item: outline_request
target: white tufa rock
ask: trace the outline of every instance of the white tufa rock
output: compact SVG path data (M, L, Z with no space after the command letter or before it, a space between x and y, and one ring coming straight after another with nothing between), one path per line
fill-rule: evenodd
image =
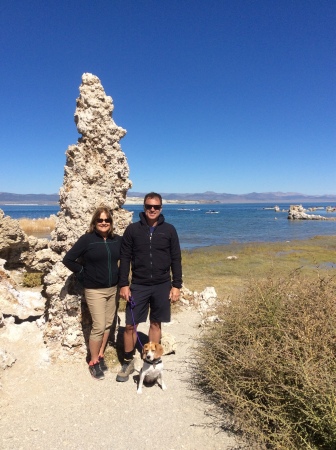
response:
M161 340L161 344L163 347L164 351L163 355L167 355L173 353L175 353L176 349L176 340L174 336L168 333L163 332L162 335Z
M43 314L45 306L45 301L40 292L31 291L27 290L23 291L19 291L8 282L5 280L0 283L0 310L3 314L16 316L20 319L24 320L31 316L37 316Z
M214 287L206 287L204 291L202 291L199 295L199 312L202 314L206 313L215 309L217 302L217 294Z
M208 316L201 320L200 327L210 325L208 324L214 323L221 322L218 315L211 315L213 316Z
M75 121L78 132L82 135L75 145L70 145L66 152L63 184L60 190L60 211L57 216L55 229L51 234L50 249L55 253L52 257L46 255L53 263L52 271L43 279L47 300L46 323L44 329L44 337L51 354L51 358L61 358L66 360L69 356L83 358L87 351L85 343L88 338L91 326L91 319L83 295L83 289L69 270L64 267L61 261L66 251L70 249L80 236L86 233L94 210L101 205L105 205L111 209L113 216L114 233L121 235L132 219L132 213L122 209L126 199L127 192L131 184L127 159L120 146L119 141L126 134L126 130L116 125L111 116L114 108L112 98L106 95L98 77L86 72L82 77L75 113Z
M311 214L307 214L305 209L304 209L302 205L290 205L290 208L288 212L288 219L291 220L321 220L325 221L327 220L332 221L336 220L335 218L328 218L324 216Z
M15 363L16 359L16 357L5 350L1 349L0 350L0 369L4 370L8 367L10 367Z

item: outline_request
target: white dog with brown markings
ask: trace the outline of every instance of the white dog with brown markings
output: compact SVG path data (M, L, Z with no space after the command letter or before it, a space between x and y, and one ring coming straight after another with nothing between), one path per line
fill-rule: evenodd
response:
M161 344L156 343L152 342L148 342L143 346L142 353L142 358L144 361L143 366L140 372L139 382L137 392L139 394L143 393L142 392L143 381L150 383L160 382L162 390L166 390L167 388L163 380L163 365L161 357L163 354L163 348Z

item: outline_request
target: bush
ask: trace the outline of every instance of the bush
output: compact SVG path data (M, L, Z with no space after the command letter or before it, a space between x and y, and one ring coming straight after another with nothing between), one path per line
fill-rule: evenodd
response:
M37 272L33 273L24 273L23 280L23 286L31 288L41 286L42 282L43 273Z
M198 386L206 392L224 409L231 412L235 426L258 448L293 449L334 449L336 441L336 402L335 398L336 378L336 324L335 281L331 278L320 278L319 274L312 280L306 280L298 272L285 280L269 278L265 281L250 281L248 288L242 299L237 299L227 306L221 305L218 312L222 321L200 337L197 374Z

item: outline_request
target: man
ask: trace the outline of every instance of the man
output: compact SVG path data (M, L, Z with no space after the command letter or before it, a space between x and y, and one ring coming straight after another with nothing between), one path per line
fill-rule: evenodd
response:
M140 221L131 224L127 227L123 236L121 247L119 276L120 296L127 301L126 314L126 325L124 335L124 363L116 379L121 382L127 381L134 370L133 354L137 338L136 330L139 323L147 320L148 313L150 310L150 324L148 336L150 341L159 343L161 338L161 323L170 321L170 302L176 302L179 298L182 279L181 252L177 232L173 225L166 223L164 217L161 213L162 209L162 196L152 191L144 197L144 212L140 212ZM130 264L132 272L131 286L129 280Z

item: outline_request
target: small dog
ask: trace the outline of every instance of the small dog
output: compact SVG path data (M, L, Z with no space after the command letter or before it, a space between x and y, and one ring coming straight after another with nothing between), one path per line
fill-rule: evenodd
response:
M138 394L142 393L143 382L156 383L154 382L160 381L161 387L163 391L167 389L162 377L163 369L163 364L161 358L163 352L163 348L161 344L150 342L145 344L142 351L142 358L144 362L143 366L140 372L139 381L137 392Z

